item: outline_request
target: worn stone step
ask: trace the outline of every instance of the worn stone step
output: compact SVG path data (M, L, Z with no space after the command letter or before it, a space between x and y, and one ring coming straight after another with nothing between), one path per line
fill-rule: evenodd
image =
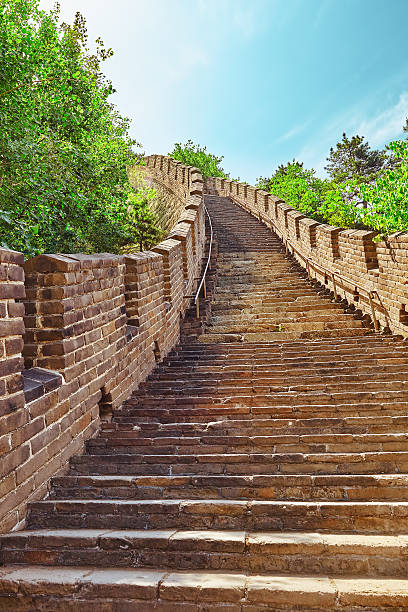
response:
M71 474L121 474L154 475L245 474L356 474L395 473L408 472L408 451L385 452L341 453L286 453L282 454L266 453L200 454L169 455L123 454L109 454L74 456L70 460Z
M273 297L264 297L254 295L252 301L250 297L239 299L220 295L215 302L211 303L211 312L213 316L226 316L226 312L241 314L244 313L261 313L265 315L282 312L302 312L309 311L318 312L325 311L334 313L343 311L340 305L327 299L317 297L314 295L304 296L302 300L295 296L281 297L277 296Z
M384 372L379 376L374 378L370 373L363 372L352 374L339 371L337 375L314 374L302 376L285 376L281 374L271 375L266 372L261 372L256 376L252 376L243 371L242 376L234 376L230 379L225 375L210 374L201 376L166 378L152 378L140 387L137 395L138 399L155 394L168 394L181 393L185 396L189 395L193 396L200 393L224 396L239 389L251 393L269 393L276 390L280 392L307 391L316 392L319 388L323 391L332 392L342 391L345 387L349 390L355 392L359 391L394 390L401 390L408 389L407 372Z
M181 347L164 360L161 367L168 365L186 367L190 365L205 366L214 364L235 366L246 361L255 365L259 364L289 366L302 363L306 360L310 363L323 363L327 361L340 362L344 359L357 362L360 356L375 365L379 362L386 364L399 363L407 363L406 345L394 342L385 345L374 342L368 344L367 340L378 337L374 333L361 338L348 336L342 344L322 338L321 342L311 341L306 343L299 340L283 345L279 343L260 344L252 343L244 344L231 343L218 345L218 350L214 350L214 344L195 344L191 351ZM354 344L351 340L355 340Z
M248 312L230 313L214 316L212 316L209 328L210 330L215 326L228 326L229 324L251 326L255 324L264 326L271 325L308 322L323 322L346 321L353 319L352 315L343 313L343 311L335 311L335 315L331 309L328 313L324 310L313 310L305 312L299 310L289 311L282 311L267 313L263 311L255 312L252 311Z
M373 534L408 534L408 502L365 502L337 501L333 502L240 500L182 500L176 499L154 500L49 500L29 503L27 525L29 529L57 528L62 525L66 528L111 528L113 524L117 529L166 529L170 528L193 529L242 529L276 531L307 531Z
M245 362L262 365L264 359L267 365L277 364L287 367L308 360L309 363L330 361L339 362L343 359L350 361L358 361L358 354L373 364L378 360L387 362L394 357L396 364L398 359L402 359L402 363L406 362L406 353L403 347L393 343L388 346L375 345L359 346L349 342L343 346L334 344L330 348L327 344L328 341L322 338L325 342L324 346L313 342L309 345L299 340L293 342L292 350L285 350L281 343L271 343L267 350L264 343L259 349L254 349L254 343L249 343L245 345L240 344L241 350L237 350L236 343L220 344L223 350L213 351L213 344L209 343L205 345L197 344L193 347L211 348L208 352L196 350L189 351L182 349L175 351L160 364L159 368L168 365L182 367L192 365L203 366L210 365L211 361L216 365L228 364L232 367ZM366 340L375 334L362 337ZM227 351L230 344L232 351ZM244 349L248 346L248 350Z
M314 330L304 331L300 330L296 331L281 332L277 331L273 332L258 332L260 333L250 332L246 333L245 331L234 333L209 333L203 334L198 337L199 342L204 343L212 343L216 342L223 343L241 341L251 343L259 341L269 341L273 342L298 339L301 338L307 339L309 337L335 338L342 334L342 329L335 328L330 330ZM362 336L370 332L363 328L350 328L346 330L348 335Z
M319 315L309 315L307 313L302 316L295 317L282 314L283 315L266 317L262 320L258 317L237 317L233 315L223 318L227 321L221 322L212 319L208 327L208 333L212 334L217 330L221 333L234 333L242 330L247 333L254 331L269 331L273 325L281 325L281 327L289 332L296 331L306 331L313 330L318 331L328 329L362 328L361 321L355 319L352 315L340 314L331 316Z
M217 530L124 530L84 529L79 531L66 529L18 531L0 538L0 559L2 564L29 564L50 566L83 566L135 568L155 568L241 571L254 573L311 574L333 573L337 575L357 574L367 576L379 576L406 577L408 570L408 535L388 536L300 532L284 533Z
M141 435L154 435L155 437L205 434L206 435L260 435L289 434L302 435L317 431L321 433L350 433L354 434L373 433L406 433L408 426L408 416L375 416L358 417L350 416L331 418L327 417L303 419L273 418L254 418L249 421L245 419L233 419L204 422L181 423L152 423L140 421L137 426L131 422L114 422L102 424L102 435L112 432L130 433L135 432Z
M256 377L263 375L292 377L307 376L328 376L342 374L353 375L368 374L376 376L381 376L400 372L404 374L408 371L408 358L376 359L374 355L369 358L364 353L355 355L343 353L341 358L331 355L324 357L299 356L297 360L279 359L279 355L274 361L267 358L256 361L249 357L234 361L223 359L204 360L174 361L162 364L151 374L147 380L161 379L165 380L169 377L174 380L193 377L204 378L211 377L225 379Z
M250 314L262 314L265 316L279 312L302 313L306 311L315 314L325 312L344 312L340 304L311 296L310 300L298 302L297 300L289 301L285 301L278 299L271 304L265 304L249 303L246 307L240 300L218 300L212 304L211 309L213 314L213 318L225 318L228 316L220 313L225 309L235 310L243 315Z
M214 328L222 328L223 330L231 327L233 330L238 326L248 332L253 328L262 329L267 329L275 325L286 326L287 331L293 331L302 325L309 325L312 323L323 324L321 323L333 324L338 323L337 328L343 327L347 327L347 323L354 321L354 327L362 327L362 322L350 314L337 313L337 316L320 310L320 313L286 313L280 312L268 314L264 313L254 313L238 314L233 312L227 313L221 316L213 317L206 328L210 334Z
M246 595L250 577L244 574L202 571L170 572L164 568L155 570L120 568L108 568L53 566L40 567L31 565L10 565L0 569L0 609L6 612L58 611L65 612L76 612L84 610L91 612L146 612L153 609L162 612L207 612L211 610L222 610L226 612L238 612L241 608L241 602L248 601L249 611L253 603L257 604L259 585L254 583L255 595Z
M408 474L370 475L273 475L233 476L229 475L175 476L141 476L121 475L63 476L53 478L50 496L54 499L167 499L243 499L311 501L348 501L408 501Z
M343 403L356 403L378 401L383 400L387 402L397 401L408 402L408 388L403 388L392 389L393 382L388 390L385 383L378 385L374 384L374 390L362 390L360 385L356 385L357 390L342 386L337 390L309 390L305 384L306 390L283 390L278 386L270 391L261 389L259 393L245 387L226 388L226 392L218 396L204 387L201 392L196 391L190 394L159 392L139 396L137 405L147 407L156 405L160 399L168 406L177 405L179 409L183 407L188 408L192 406L210 407L216 404L228 405L238 404L245 406L262 406L266 407L279 406L292 406L315 405L331 407Z
M251 406L239 405L239 401L228 402L224 407L213 404L201 407L194 407L193 403L183 409L178 409L173 406L166 408L150 408L145 406L126 408L114 412L115 421L128 423L130 419L135 426L138 422L170 424L179 422L184 423L212 423L221 419L225 421L235 421L238 417L243 420L262 419L298 419L303 420L313 418L317 415L321 418L326 417L331 418L352 416L364 418L377 415L382 416L397 416L404 413L406 406L406 401L398 402L376 402L373 398L372 402L362 402L354 401L350 403L340 402L334 405L320 404L299 405Z
M408 433L376 434L307 434L298 436L290 435L236 436L229 436L163 437L156 438L150 437L142 437L136 432L130 432L126 435L121 431L117 435L101 436L88 442L87 446L89 454L123 453L126 448L126 453L161 454L167 453L178 454L194 453L199 446L201 454L211 453L258 452L266 451L271 453L292 452L308 453L317 452L337 453L354 452L408 451Z

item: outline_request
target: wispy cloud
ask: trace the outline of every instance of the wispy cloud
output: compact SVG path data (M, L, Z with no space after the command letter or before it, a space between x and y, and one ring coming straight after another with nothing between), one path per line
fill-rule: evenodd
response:
M380 148L392 140L401 138L403 133L403 126L408 115L408 91L403 91L396 102L390 106L370 116L368 109L364 116L361 110L353 107L338 115L321 127L317 133L314 131L311 139L300 149L295 157L304 162L306 166L314 168L319 175L325 175L324 167L327 163L326 158L330 149L341 137L344 131L349 136L357 134L364 137L372 147Z
M316 10L314 19L313 24L314 29L317 30L322 24L326 16L329 12L332 6L332 4L331 0L321 0L320 6Z
M277 138L275 142L277 144L288 141L289 140L297 136L304 131L310 124L311 122L312 121L308 120L295 126Z
M376 147L381 146L394 138L398 138L402 132L402 127L405 123L405 120L408 116L408 92L404 92L400 96L396 104L380 113L371 119L362 120L357 127L357 132L367 138L371 145Z
M248 2L248 0L198 0L198 7L200 16L205 20L210 21L218 34L223 30L224 36L228 36L232 34L238 35L246 39L252 39L262 28L264 21L261 17L266 11L270 12L276 6L276 0L258 0L255 2Z

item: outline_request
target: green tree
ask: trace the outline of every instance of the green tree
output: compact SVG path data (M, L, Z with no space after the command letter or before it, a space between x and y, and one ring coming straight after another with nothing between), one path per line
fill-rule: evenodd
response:
M173 150L168 155L174 159L179 161L186 165L197 167L201 172L205 178L210 177L217 177L228 178L228 176L220 165L223 159L223 156L219 157L213 154L208 153L206 147L202 147L198 144L194 144L193 140L188 140L185 144L175 143Z
M386 150L372 150L367 142L364 142L364 137L357 135L351 137L350 139L343 133L342 141L337 143L335 148L331 148L327 161L329 162L325 168L332 180L338 183L348 180L355 179L359 182L363 182L372 179L375 174L385 167L388 157Z
M102 251L117 251L137 238L132 223L128 223L128 198L132 191L128 179L128 167L137 161L132 148L138 144L129 136L129 120L122 117L108 99L114 88L101 72L101 63L113 55L112 49L106 49L101 39L97 39L94 53L88 46L86 24L81 14L77 13L73 25L59 22L59 5L48 12L39 9L39 0L2 0L0 7L0 244L32 255L43 252Z
M280 197L287 203L306 215L322 220L319 212L319 208L323 202L326 192L331 188L331 183L326 179L321 179L317 177L314 170L305 169L303 163L295 160L284 165L280 165L270 178L262 177L258 177L256 186L269 192L276 196Z
M392 167L386 169L378 175L373 182L359 185L359 194L361 198L368 202L368 206L362 213L363 221L367 226L377 230L383 234L399 231L408 231L408 140L392 141L388 146L399 163Z
M163 230L161 229L157 215L151 209L149 203L150 198L145 195L131 194L128 201L128 211L129 217L128 222L130 230L136 241L139 247L140 251L151 248L153 245L158 243L163 236ZM134 249L127 247L126 251L131 251Z

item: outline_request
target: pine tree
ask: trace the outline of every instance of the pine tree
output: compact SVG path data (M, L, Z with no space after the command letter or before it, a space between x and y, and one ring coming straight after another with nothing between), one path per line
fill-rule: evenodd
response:
M342 141L337 143L336 148L331 147L329 156L327 157L328 165L324 168L329 174L332 180L338 183L351 179L356 179L360 182L364 182L372 179L375 174L387 165L388 156L385 150L381 150L371 149L368 143L364 141L364 137L357 135L351 137L350 139L343 133Z
M151 209L149 205L149 199L146 197L139 198L138 194L130 195L128 208L130 231L137 241L140 251L147 249L159 242L163 235L163 231L160 227L157 215Z

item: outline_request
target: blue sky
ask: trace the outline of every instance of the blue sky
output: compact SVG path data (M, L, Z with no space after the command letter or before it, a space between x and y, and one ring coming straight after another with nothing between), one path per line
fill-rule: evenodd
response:
M112 80L117 92L112 98L122 113L132 119L132 135L141 143L146 153L168 153L175 142L191 140L207 146L209 151L224 156L223 167L233 176L254 183L257 177L269 175L279 164L295 158L324 176L325 157L344 132L365 136L373 147L381 147L391 140L402 136L402 127L408 114L408 0L104 0L60 0L64 19L71 21L78 8L87 19L90 41L99 36L115 50L115 56L104 64L104 71ZM53 0L40 0L43 8L53 6Z

